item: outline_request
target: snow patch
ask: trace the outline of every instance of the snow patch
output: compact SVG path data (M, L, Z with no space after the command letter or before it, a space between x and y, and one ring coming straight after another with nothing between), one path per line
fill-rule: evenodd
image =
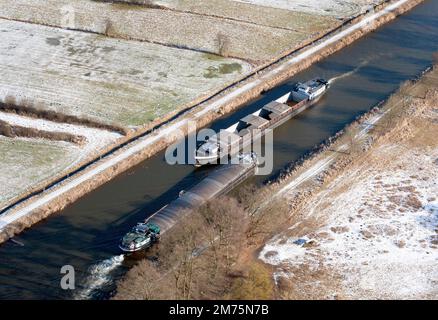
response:
M438 295L438 203L430 200L438 194L438 184L432 180L437 178L437 172L432 161L438 154L436 149L431 155L409 152L397 163L377 172L364 168L353 173L347 173L332 182L318 197L318 202L303 210L307 212L307 216L326 221L325 225L308 236L315 239L316 245L307 247L297 246L294 242L296 238L281 239L277 237L266 244L260 254L260 259L275 266L305 268L316 268L322 264L327 269L339 271L343 276L343 291L349 298L360 298L364 297L406 299ZM350 185L342 192L335 193L336 188L346 187L345 182ZM394 146L388 146L379 151L385 153ZM354 182L350 181L354 174Z
M371 9L374 5L382 2L378 0L234 0L232 1L268 7L283 9L293 11L303 12L311 14L333 16L340 18L348 17L360 13L364 12L368 9Z

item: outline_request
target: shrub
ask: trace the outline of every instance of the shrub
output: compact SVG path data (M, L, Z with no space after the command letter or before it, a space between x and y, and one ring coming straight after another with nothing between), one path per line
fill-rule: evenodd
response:
M273 299L274 289L271 274L266 266L256 262L251 265L249 270L248 275L239 278L234 281L231 292L230 297L231 299L246 300L264 300Z

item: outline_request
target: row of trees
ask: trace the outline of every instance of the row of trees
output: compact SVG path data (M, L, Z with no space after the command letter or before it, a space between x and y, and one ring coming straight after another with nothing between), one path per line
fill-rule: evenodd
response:
M41 102L36 102L30 99L25 98L18 101L15 97L16 96L8 95L0 103L0 111L14 113L25 116L47 120L60 123L65 123L79 125L111 131L119 132L121 134L126 134L125 128L115 124L108 124L104 123L84 117L80 117L73 115L64 113L59 110L51 110Z

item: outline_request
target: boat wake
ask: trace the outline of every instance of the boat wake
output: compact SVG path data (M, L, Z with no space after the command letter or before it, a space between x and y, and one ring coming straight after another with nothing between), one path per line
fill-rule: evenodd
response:
M88 271L90 275L86 279L83 285L82 284L83 289L76 294L75 293L74 299L84 300L92 298L94 291L106 285L111 283L112 279L110 276L110 273L122 264L124 260L124 255L114 256L108 259L106 259L90 267Z
M359 70L370 62L370 60L364 60L357 66L352 70L338 76L332 78L327 81L331 84L336 81L350 76L354 74L359 71Z

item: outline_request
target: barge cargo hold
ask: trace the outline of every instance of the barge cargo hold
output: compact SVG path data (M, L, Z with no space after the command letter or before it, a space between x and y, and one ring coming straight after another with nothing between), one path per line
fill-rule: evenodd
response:
M189 190L181 192L180 197L161 209L145 221L157 225L159 225L162 234L168 230L179 221L188 210L192 210L197 208L204 204L208 201L219 196L227 193L245 180L256 173L257 169L257 159L255 154L249 154L242 156L238 164L228 164L220 166L199 183Z
M251 145L253 141L257 140L265 135L266 130L272 130L303 111L318 101L329 87L329 83L322 79L315 79L302 83L298 83L293 90L278 99L267 104L255 112L246 116L231 126L212 136L196 150L195 159L195 166L200 166L208 164L216 164L226 157L231 157Z
M153 245L153 236L163 234L171 228L182 219L184 215L206 203L209 200L227 193L248 178L257 172L257 156L253 153L249 154L239 155L239 164L230 164L222 165L213 171L204 179L188 191L182 191L178 198L155 213L143 223L139 223L138 226L155 226L159 232L151 232L151 241L146 241L147 245L131 245L131 238L138 238L137 232L132 236L133 231L127 233L120 243L126 242L119 247L126 252L133 252L138 251ZM143 241L146 236L141 235L139 240ZM130 241L123 241L123 239L127 239Z

